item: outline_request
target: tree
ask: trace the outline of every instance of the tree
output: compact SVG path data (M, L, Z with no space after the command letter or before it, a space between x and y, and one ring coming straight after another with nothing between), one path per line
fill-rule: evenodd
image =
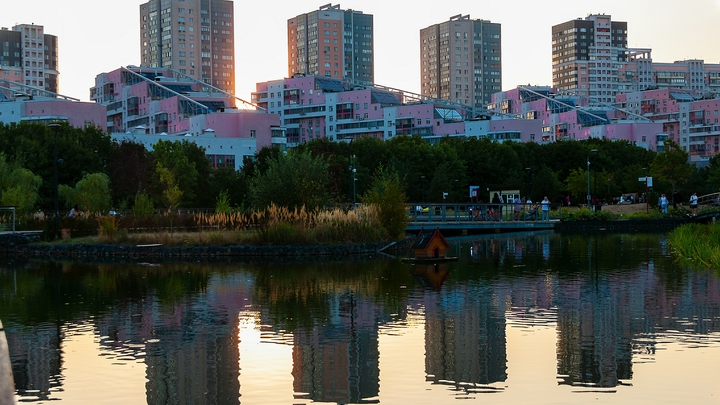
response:
M38 199L38 192L42 182L42 178L27 169L8 164L4 155L0 152L0 202L6 206L15 206L18 214L27 214L33 210Z
M677 185L682 185L688 181L692 172L692 168L688 161L689 155L678 144L671 140L665 141L665 150L657 154L651 164L651 173L660 181L666 182L672 184L672 191L673 193Z
M80 209L94 213L104 213L109 210L111 201L110 183L109 178L105 173L92 173L84 176L80 181L76 183L75 188L65 185L61 185L59 189L60 195L64 197L69 207L70 206L78 205Z
M160 181L164 186L163 195L163 199L167 206L170 210L177 209L183 194L183 192L178 185L174 174L170 169L166 168L160 163L158 161L156 168Z
M192 206L196 203L197 192L206 193L209 187L202 190L198 190L198 183L199 173L196 166L197 161L191 161L190 157L187 153L190 149L187 141L180 142L160 141L153 146L153 155L156 165L156 174L165 175L165 180L160 179L164 186L163 196L164 202L173 208L186 207ZM168 193L172 194L172 204L168 198ZM173 199L178 196L180 198L176 201ZM172 179L172 186L168 182ZM172 176L165 172L166 169Z
M135 195L133 204L132 209L133 215L138 216L149 215L153 214L155 210L154 205L152 201L147 194L139 193Z
M370 189L361 199L364 204L377 206L379 210L379 216L381 225L385 228L391 238L399 239L403 237L408 221L406 204L406 195L396 172L386 169L381 166L376 173L375 178Z
M290 151L287 155L279 155L268 160L268 167L266 173L256 175L251 179L249 192L252 205L257 208L266 207L272 204L292 209L304 206L308 209L323 207L330 202L330 196L327 189L327 164L322 157L313 158L309 152Z
M587 190L588 186L587 171L579 168L577 169L573 169L568 176L565 181L567 191L574 197L579 196L584 196L578 201L582 204L587 203L586 198Z
M150 154L146 149L144 145L132 142L123 141L113 152L108 167L108 173L112 185L113 196L115 201L118 206L129 204L138 194L142 192L146 193L157 188L156 179L154 175L154 166Z
M559 201L562 196L563 188L563 184L558 179L557 174L544 164L540 169L538 173L533 176L532 195L533 201L541 201L544 196L547 196L550 201L554 203Z

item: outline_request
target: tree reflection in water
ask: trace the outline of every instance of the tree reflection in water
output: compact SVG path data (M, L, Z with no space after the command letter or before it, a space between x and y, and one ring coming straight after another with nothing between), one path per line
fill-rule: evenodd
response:
M703 336L706 344L720 345L720 285L717 274L679 268L668 258L662 235L564 235L539 233L451 239L460 261L435 265L406 265L395 259L288 263L162 263L154 266L118 263L18 262L0 268L0 317L6 327L18 394L24 398L54 399L58 389L63 388L63 352L59 349L74 325L90 326L106 356L143 361L146 367L145 395L149 403L206 402L237 404L243 391L243 376L240 371L239 315L252 310L267 337L272 334L292 346L292 364L286 365L298 400L344 403L382 400L380 337L406 325L411 314L421 314L424 330L424 373L429 381L469 392L503 391L513 373L508 364L507 328L540 326L556 328L556 371L560 385L612 388L633 381L633 361L651 362L661 339L681 341L688 336ZM411 389L423 392L424 380Z

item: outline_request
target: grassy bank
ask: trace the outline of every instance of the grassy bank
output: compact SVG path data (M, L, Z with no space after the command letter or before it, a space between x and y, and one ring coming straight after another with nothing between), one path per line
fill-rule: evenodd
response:
M720 224L710 224L706 225L696 224L687 224L674 229L668 236L668 242L673 251L673 254L681 260L687 262L696 267L720 269Z

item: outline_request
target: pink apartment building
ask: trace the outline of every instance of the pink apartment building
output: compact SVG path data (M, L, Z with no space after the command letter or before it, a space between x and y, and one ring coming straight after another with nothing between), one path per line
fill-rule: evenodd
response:
M367 136L387 140L399 135L420 136L431 144L447 136L462 136L485 137L501 142L505 140L528 141L539 138L541 126L535 121L498 117L483 120L466 119L466 113L460 105L433 99L419 99L411 93L373 86L355 86L345 81L319 76L298 76L291 78L258 83L251 100L281 118L281 124L286 128L288 146L292 146L318 138L326 137L333 141L349 141Z
M662 125L640 117L620 115L614 108L587 107L587 99L583 97L562 95L557 93L554 88L546 86L521 86L515 89L495 94L490 108L499 113L513 115L537 122L542 128L540 137L530 141L543 142L552 142L568 140L583 140L595 138L627 141L650 150L655 150L664 139Z
M142 143L149 148L159 140L187 140L206 148L209 159L215 163L240 168L244 157L252 157L259 149L273 145L285 146L284 128L279 126L280 118L260 108L244 109L235 109L235 99L224 92L210 88L197 81L169 69L128 67L97 75L90 99L106 108L106 119L108 131L117 140L130 140Z
M660 89L634 92L620 95L616 97L619 106L630 113L641 115L653 121L662 125L665 136L675 141L686 151L690 154L693 161L700 161L720 153L720 98L700 98L695 91L675 89Z

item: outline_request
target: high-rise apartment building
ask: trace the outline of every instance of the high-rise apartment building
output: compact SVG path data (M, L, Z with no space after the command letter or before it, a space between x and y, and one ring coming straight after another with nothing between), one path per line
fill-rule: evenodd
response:
M601 103L611 103L618 92L619 71L628 59L627 34L627 22L612 21L610 15L594 14L582 19L571 20L552 27L552 62L553 86L560 91L571 92Z
M291 78L296 74L319 75L335 78L351 79L362 82L374 83L374 74L373 15L354 10L342 10L339 5L328 4L315 11L299 15L288 20L288 73Z
M11 30L3 27L0 32L0 78L57 93L59 89L58 82L58 37L44 33L44 27L40 25L28 24L15 25Z
M425 95L473 106L482 107L490 103L492 94L502 90L501 25L486 20L470 19L469 15L455 15L447 21L420 30L421 52L421 92Z
M152 0L140 5L140 16L141 66L172 69L232 94L235 94L234 21L233 2L228 0Z

